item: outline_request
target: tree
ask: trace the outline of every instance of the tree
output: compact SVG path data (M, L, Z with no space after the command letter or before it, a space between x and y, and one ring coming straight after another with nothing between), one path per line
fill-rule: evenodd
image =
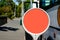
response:
M7 15L9 19L10 18L14 18L12 16L14 15L14 11L15 3L14 4L13 0L1 0L0 3L0 15Z
M17 11L16 15L17 17L21 16L22 8L22 0L16 0L16 3L17 1L19 5L17 7ZM28 9L30 4L29 3L24 6L24 7L27 11L27 7ZM30 0L25 0L27 1L23 0L26 2L30 2ZM32 1L33 1L34 0L32 0Z

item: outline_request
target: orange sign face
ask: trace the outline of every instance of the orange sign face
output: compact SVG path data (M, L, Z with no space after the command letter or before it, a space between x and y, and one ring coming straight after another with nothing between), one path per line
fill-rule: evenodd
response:
M23 24L25 29L29 32L36 34L44 32L48 29L50 20L48 14L43 10L39 8L34 8L29 10L24 14L23 19Z

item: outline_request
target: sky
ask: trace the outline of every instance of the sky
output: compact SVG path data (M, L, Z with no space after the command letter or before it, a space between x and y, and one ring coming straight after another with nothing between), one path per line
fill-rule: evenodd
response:
M16 2L16 0L13 0L17 6L18 4L20 3ZM24 1L26 0L22 0Z
M17 6L18 4L20 3L16 2L16 0L13 0Z
M18 4L20 3L16 2L16 0L13 0L17 6ZM38 0L33 0L36 1ZM22 0L24 1L26 0Z

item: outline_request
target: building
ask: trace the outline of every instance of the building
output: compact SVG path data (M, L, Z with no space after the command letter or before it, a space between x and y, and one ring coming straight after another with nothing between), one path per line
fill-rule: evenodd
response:
M40 1L39 5L40 3L39 7L45 10L46 10L50 8L59 4L60 4L59 2L60 2L59 0L40 0Z

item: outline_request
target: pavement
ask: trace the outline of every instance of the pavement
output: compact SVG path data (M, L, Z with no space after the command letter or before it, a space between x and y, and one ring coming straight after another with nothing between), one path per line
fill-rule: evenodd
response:
M57 30L52 28L50 28L43 34L43 38L47 38L46 39L50 36L55 40L60 40L60 31ZM56 38L54 38L54 32L56 34Z
M20 24L20 18L19 18L12 20L8 20L8 23L4 24L5 25L0 26L0 40L25 40L25 32L23 28ZM56 36L55 40L60 40L60 31L55 30L55 29L50 28L42 35L44 36L42 37L47 39L48 36L51 36L53 39L53 33L56 32ZM45 39L43 39L43 40L44 40Z
M21 19L16 20L18 19L16 19L8 21L8 23L1 26L0 29L0 40L25 40L25 36L24 31L22 27L19 22L21 22L19 20Z

